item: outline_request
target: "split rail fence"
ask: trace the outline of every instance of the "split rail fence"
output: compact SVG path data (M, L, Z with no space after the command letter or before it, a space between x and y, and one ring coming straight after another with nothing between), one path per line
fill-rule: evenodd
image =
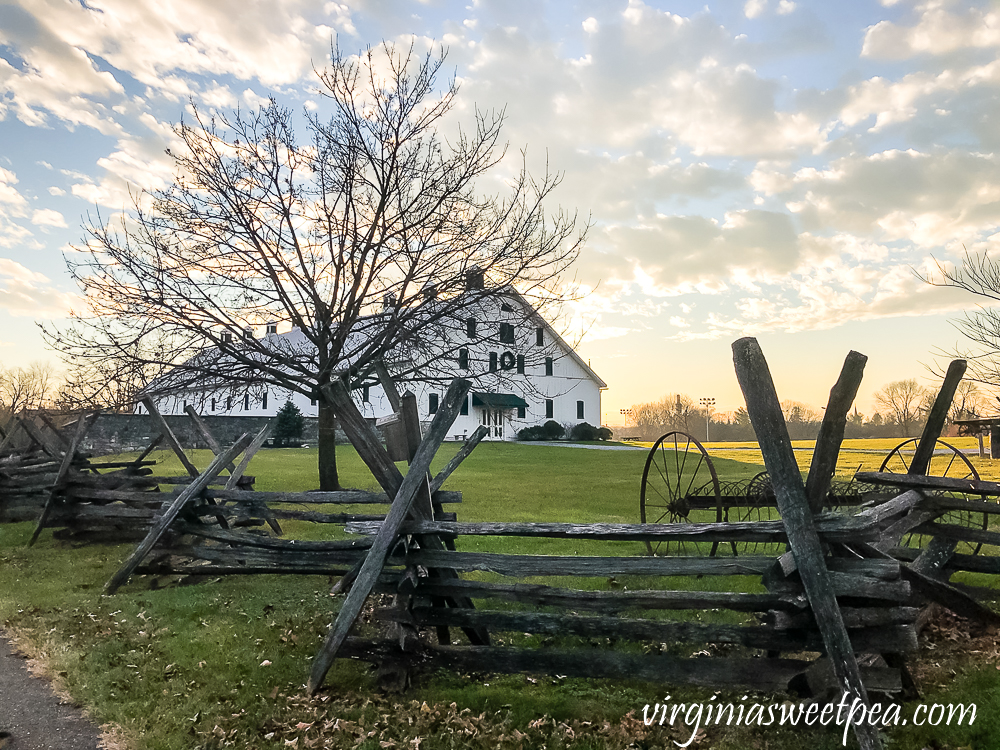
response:
M32 442L32 449L0 455L0 513L16 519L34 509L38 523L32 543L43 529L80 540L142 539L106 588L112 594L135 573L198 575L274 573L340 575L335 590L347 594L311 667L309 690L318 692L338 657L374 663L384 684L403 687L416 670L437 667L479 672L530 672L593 677L616 677L827 696L847 692L868 701L868 692L912 691L904 655L916 649L919 608L933 601L963 615L997 624L1000 618L965 589L947 582L954 570L1000 573L999 557L958 553L959 544L1000 545L1000 534L988 527L950 522L952 513L996 514L1000 484L924 476L965 363L952 362L906 475L869 473L858 479L896 489L847 515L824 511L851 404L861 381L866 357L851 351L830 397L808 477L800 475L767 364L754 338L733 344L736 371L761 448L782 520L680 524L463 523L451 510L463 497L440 488L486 433L481 427L437 476L428 470L471 388L469 381L453 381L428 429L422 432L413 395L399 396L387 375L382 380L396 414L386 450L340 382L324 390L344 429L383 492L255 492L245 470L268 431L243 436L225 451L199 426L216 456L204 471L194 466L151 402L145 403L160 432L144 453L131 462L97 462L76 450L93 417L84 415L66 430L22 420L19 425ZM755 543L785 546L784 554L678 557L514 554L460 551L460 540L472 538L577 539L581 545L701 541L724 551ZM348 537L320 542L280 538L286 519L341 526ZM174 450L188 474L180 477L154 476L148 456L161 443ZM374 620L386 627L377 637L358 631L358 618L374 593ZM514 646L522 633L559 640L558 648ZM869 726L854 727L862 748L880 748L880 739ZM924 534L929 541L921 548L899 547L904 534ZM410 461L405 477L393 461L397 456ZM626 583L619 589L602 590L608 580Z

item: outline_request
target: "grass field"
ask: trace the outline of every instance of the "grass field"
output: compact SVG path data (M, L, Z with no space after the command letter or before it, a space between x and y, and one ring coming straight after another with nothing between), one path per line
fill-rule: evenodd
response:
M378 695L364 666L338 662L322 695L309 700L303 689L310 661L338 606L325 577L230 577L190 587L139 577L113 597L102 596L101 587L131 551L131 546L71 546L55 542L48 532L29 550L31 524L0 525L0 624L49 671L57 683L132 750L187 748L382 747L447 748L663 748L689 739L690 731L642 725L642 707L671 695L671 702L738 700L744 695L632 682L437 673L425 676L404 696ZM445 487L464 491L459 520L637 522L639 482L646 454L641 451L601 451L513 444L484 444L470 456ZM928 701L977 701L980 714L973 728L933 727L893 731L891 748L996 748L1000 734L1000 655L989 633L971 641L961 628L941 626L923 677ZM839 731L802 728L735 730L722 726L696 737L690 747L824 750L841 746ZM281 449L261 452L251 467L260 490L305 490L316 486L316 450ZM643 554L641 544L556 540L500 540L461 540L463 550L488 549L541 554ZM747 479L763 469L752 449L730 451L710 446L721 480ZM376 484L351 448L338 452L343 485L373 489ZM312 524L288 524L285 535L294 538L329 538L332 529ZM657 581L574 580L575 586L660 585ZM884 446L864 445L856 454L874 462ZM175 459L160 453L163 473L181 473ZM446 443L434 465L440 469L458 447ZM706 581L670 580L669 588L703 587ZM745 579L721 579L712 585L752 587ZM511 639L544 646L549 640L515 634ZM208 464L207 451L191 453L197 466Z

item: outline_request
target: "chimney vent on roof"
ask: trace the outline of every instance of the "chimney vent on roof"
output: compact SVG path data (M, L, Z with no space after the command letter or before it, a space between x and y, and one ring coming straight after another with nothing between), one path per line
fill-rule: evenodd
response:
M232 332L223 332L220 336L220 345L228 345L232 344Z
M466 272L466 290L483 290L485 286L484 281L484 272L478 266L474 266Z
M423 288L422 292L425 300L429 301L436 298L438 294L437 286L434 284L428 284Z
M395 307L396 303L396 298L394 294L390 293L386 293L383 297L383 312L387 311Z
M273 334L277 334L277 330L278 326L276 322L271 322L266 324L266 333L269 335Z
M244 340L254 340L254 332L252 328L249 327L244 330L243 335Z

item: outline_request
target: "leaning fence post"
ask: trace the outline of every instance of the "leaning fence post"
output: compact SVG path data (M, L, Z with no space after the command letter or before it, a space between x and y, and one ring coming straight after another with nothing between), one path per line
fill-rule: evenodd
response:
M59 469L28 546L33 546L47 523L57 494L61 489L81 442L99 414L98 411L92 415L81 415L74 434L67 448Z
M790 547L808 599L841 690L846 694L859 698L868 706L868 697L836 597L819 538L773 382L765 358L755 338L743 338L732 344L736 373L772 484ZM868 724L857 724L854 731L862 750L874 750L882 746L876 730Z
M377 580L392 547L395 543L400 526L408 515L412 504L421 489L427 486L427 473L432 459L455 419L472 385L470 381L457 379L452 382L434 419L411 464L410 469L396 493L389 511L379 530L354 583L343 604L333 625L315 658L309 681L308 690L312 695L317 692Z
M850 351L846 358L839 378L831 390L828 403L817 439L806 483L806 494L810 504L810 508L814 514L822 511L827 494L829 493L846 427L846 418L862 380L867 357L855 351Z
M907 473L913 475L922 475L926 474L938 439L945 425L947 414L953 401L957 388L967 369L967 360L959 359L951 362L947 370L944 380L929 414L919 442Z
M957 388L967 368L967 360L958 359L950 363L940 390L931 409L919 442L907 473L913 475L923 475L927 473L937 441L942 431ZM932 577L942 577L942 571L952 557L957 546L957 541L941 536L934 536L910 567L920 575Z
M202 492L233 458L245 449L252 439L250 433L244 433L233 446L213 461L208 468L191 482L164 511L161 517L153 524L144 540L139 544L133 553L106 585L105 593L112 594L124 584L167 529L171 525L186 503Z

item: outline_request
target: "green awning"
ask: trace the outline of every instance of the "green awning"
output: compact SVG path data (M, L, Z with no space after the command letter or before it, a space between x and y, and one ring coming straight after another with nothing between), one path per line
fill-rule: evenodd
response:
M523 398L513 394L473 393L473 407L499 408L502 409L525 408L529 405Z

